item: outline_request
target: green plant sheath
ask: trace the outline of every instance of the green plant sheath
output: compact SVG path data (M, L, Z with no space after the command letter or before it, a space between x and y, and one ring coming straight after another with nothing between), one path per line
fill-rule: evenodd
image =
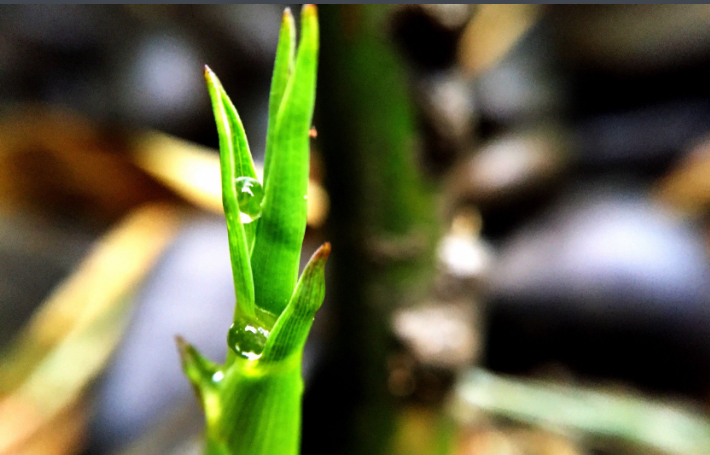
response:
M203 406L206 418L205 453L211 455L295 455L299 453L301 408L303 385L301 370L302 353L315 313L323 302L325 290L324 269L331 245L325 243L313 256L298 280L298 271L306 221L306 195L309 166L309 133L314 105L319 41L317 11L314 5L305 5L301 13L301 38L297 51L293 16L288 9L284 12L271 87L263 183L258 181L242 123L233 105L215 74L205 66L205 75L219 134L222 190L236 298L233 324L227 336L229 351L225 362L222 366L202 357L196 349L180 338L178 342L184 370Z

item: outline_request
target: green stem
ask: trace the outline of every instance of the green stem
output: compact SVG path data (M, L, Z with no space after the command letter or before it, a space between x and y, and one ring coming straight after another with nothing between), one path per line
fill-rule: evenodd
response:
M206 455L298 455L300 446L301 400L303 388L301 369L301 355L296 355L280 362L269 364L267 368L262 365L256 367L247 361L238 358L218 385L220 400L211 407L206 404L205 409L207 420L206 445Z

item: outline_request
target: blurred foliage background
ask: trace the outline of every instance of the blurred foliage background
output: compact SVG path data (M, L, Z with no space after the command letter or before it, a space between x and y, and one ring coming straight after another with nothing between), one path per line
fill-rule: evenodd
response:
M303 454L483 455L702 454L710 453L710 47L710 6L436 5L350 6L321 6L322 43L312 151L306 256L325 239L333 243L327 295L306 349ZM1 6L0 11L0 454L171 455L199 453L201 413L180 370L174 335L183 335L211 358L224 356L234 297L220 196L216 130L202 76L204 63L214 68L241 114L256 161L263 157L270 78L283 5L155 6Z

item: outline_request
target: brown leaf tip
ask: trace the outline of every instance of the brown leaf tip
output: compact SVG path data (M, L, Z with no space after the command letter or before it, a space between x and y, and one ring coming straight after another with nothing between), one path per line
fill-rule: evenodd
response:
M324 262L328 258L331 251L331 245L329 242L325 242L314 254L313 259L315 261L322 261Z
M180 357L184 359L184 358L187 354L190 347L189 343L181 336L180 335L176 335L175 337L175 341L179 351L180 355Z
M305 4L302 9L302 14L316 16L317 14L317 8L315 4Z

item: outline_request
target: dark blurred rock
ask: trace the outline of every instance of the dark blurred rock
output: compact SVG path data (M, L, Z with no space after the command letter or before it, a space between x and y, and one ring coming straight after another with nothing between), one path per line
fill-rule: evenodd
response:
M450 190L454 198L485 206L507 204L514 200L526 199L536 192L543 190L562 173L570 159L569 154L569 145L562 131L557 128L546 126L541 126L536 128L504 134L482 146L454 168L451 174Z
M0 61L5 83L12 88L2 94L2 101L42 101L60 104L95 115L105 116L110 103L106 103L107 94L105 84L101 83L100 70L106 65L115 36L122 36L122 28L125 24L121 9L114 9L113 13L104 5L81 6L77 5L29 5L13 6L3 5L0 11L0 30L1 40Z
M400 347L389 353L387 360L387 386L391 394L402 400L429 405L442 405L453 383L455 372L475 361L480 351L478 332L478 319L467 299L456 301L430 301L420 305L395 312L392 322L392 331Z
M560 362L579 372L596 376L631 379L646 387L669 388L686 392L701 392L710 387L710 267L703 238L692 226L685 224L651 203L634 186L601 184L579 189L545 216L522 228L503 243L498 264L492 273L490 303L487 312L487 363L494 369L521 373L554 362Z
M437 247L438 268L441 273L436 277L436 284L437 294L442 297L446 296L467 295L485 282L493 260L493 251L486 241L481 238L482 219L479 211L469 205L458 209L453 217L449 231L440 240Z
M656 195L659 200L684 213L691 216L706 216L710 208L710 137L704 137L690 148L688 154L661 179L656 183Z
M459 64L468 74L475 76L494 65L510 51L529 31L538 21L543 9L541 5L531 4L478 4L475 13L468 23L460 39L457 59Z
M7 342L23 327L32 314L58 284L69 275L87 252L99 233L72 220L62 220L57 217L41 216L30 211L0 212L0 348L5 347Z
M428 70L441 69L454 65L457 49L458 39L468 20L476 9L470 5L445 5L401 5L396 8L392 16L391 25L391 31L394 38L399 44L410 62L420 69Z
M204 20L210 23L216 30L233 42L234 46L242 49L263 66L270 69L273 65L279 33L279 27L275 25L280 23L284 8L280 5L268 4L257 5L251 4L223 4L201 9ZM294 13L300 13L296 7Z
M416 85L416 93L415 100L418 105L421 121L425 153L425 160L428 168L437 171L445 170L472 143L477 114L471 81L459 72L454 70L429 73L418 78Z
M601 67L618 72L648 72L664 68L681 66L700 59L706 59L710 50L710 6L706 5L557 5L548 9L562 51L568 58L578 64Z
M475 327L477 322L474 312L466 300L457 302L434 302L416 307L403 309L396 312L393 317L393 331L398 338L412 353L416 361L424 365L454 370L472 363L479 353L479 341Z
M202 75L203 65L207 63L216 71L238 107L256 155L262 154L267 114L268 90L280 20L281 7L271 5L197 6L133 5L129 6L97 5L79 7L72 5L11 6L1 5L0 14L0 102L38 101L68 107L98 120L131 123L137 126L159 128L171 134L212 146L217 143L209 102Z
M700 100L670 102L588 117L577 124L573 131L575 148L578 152L579 164L588 170L597 171L619 171L624 170L641 175L648 174L653 175L662 172L681 155L683 150L710 130L710 103Z
M115 32L117 15L111 15L108 7L96 5L91 6L83 5L17 5L13 6L3 5L0 25L6 32L8 36L39 46L46 46L60 51L73 52L94 49L102 43L108 33Z
M121 113L128 119L139 124L150 125L164 130L173 131L193 120L195 113L208 108L208 100L205 96L203 72L204 61L198 49L190 39L179 31L162 29L152 33L146 33L134 40L120 59L120 66L114 75L116 79L115 93L118 97L116 101Z
M544 27L545 23L539 23L527 31L507 52L501 59L476 75L474 86L477 105L482 119L501 125L516 125L539 121L544 118L555 118L569 103L568 89L565 73L559 71L559 60L548 28Z

